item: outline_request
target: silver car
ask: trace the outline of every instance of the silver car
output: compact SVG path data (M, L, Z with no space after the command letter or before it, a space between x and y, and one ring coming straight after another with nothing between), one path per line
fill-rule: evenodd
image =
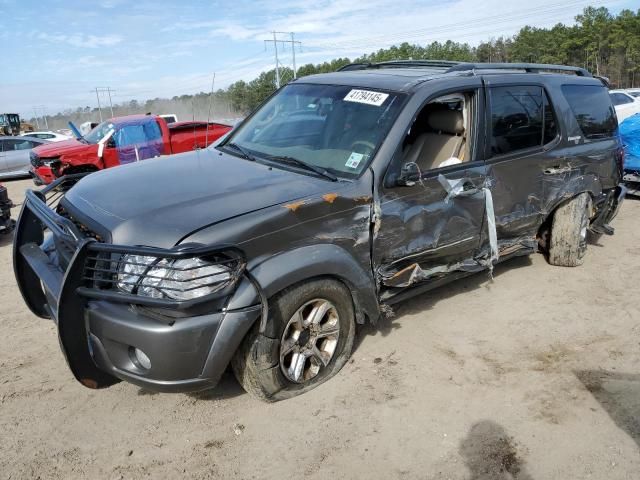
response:
M23 137L0 136L0 179L5 178L11 178L29 175L30 163L30 151L36 147L50 142L39 138Z

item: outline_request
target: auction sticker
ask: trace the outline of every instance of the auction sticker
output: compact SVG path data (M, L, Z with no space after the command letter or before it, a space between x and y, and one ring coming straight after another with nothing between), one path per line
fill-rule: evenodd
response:
M353 151L347 160L345 164L346 167L354 169L358 167L364 156L364 154L354 152Z
M345 96L344 101L347 101L360 103L377 106L381 106L384 101L388 98L389 94L378 92L365 90L353 89Z

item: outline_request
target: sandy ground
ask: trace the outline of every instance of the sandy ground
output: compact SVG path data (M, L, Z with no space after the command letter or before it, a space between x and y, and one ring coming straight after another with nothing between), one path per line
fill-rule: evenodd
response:
M216 390L202 394L157 394L123 383L102 391L87 390L73 379L58 348L54 323L36 318L25 308L12 276L10 239L0 239L0 478L251 478L492 479L640 479L640 306L636 293L640 267L639 202L628 199L614 224L617 233L590 247L585 266L573 269L550 267L541 255L515 259L497 268L493 282L480 274L405 303L392 320L360 332L352 361L332 380L304 396L275 404L263 404L244 393L229 373ZM29 180L7 182L12 199L19 204Z

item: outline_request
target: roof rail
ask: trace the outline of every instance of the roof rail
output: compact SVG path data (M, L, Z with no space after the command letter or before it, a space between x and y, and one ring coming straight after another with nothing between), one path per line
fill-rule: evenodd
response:
M573 73L578 76L588 77L592 77L591 73L585 69L578 67L548 64L522 63L458 63L447 70L447 72L471 71L476 70L523 70L527 73L538 73L542 71L549 71L568 72Z
M394 61L389 61L373 63L369 62L365 63L354 63L343 66L337 71L345 71L371 69L396 68L432 68L449 69L460 64L461 63L456 61L436 60L392 60Z

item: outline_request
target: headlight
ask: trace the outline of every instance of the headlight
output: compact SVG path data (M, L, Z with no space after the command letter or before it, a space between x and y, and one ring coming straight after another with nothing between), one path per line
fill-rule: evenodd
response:
M237 271L227 265L208 262L200 258L191 258L174 260L149 256L131 255L124 255L119 264L117 278L117 287L122 291L152 298L168 298L178 300L190 300L211 294L222 289L230 284L236 277Z

